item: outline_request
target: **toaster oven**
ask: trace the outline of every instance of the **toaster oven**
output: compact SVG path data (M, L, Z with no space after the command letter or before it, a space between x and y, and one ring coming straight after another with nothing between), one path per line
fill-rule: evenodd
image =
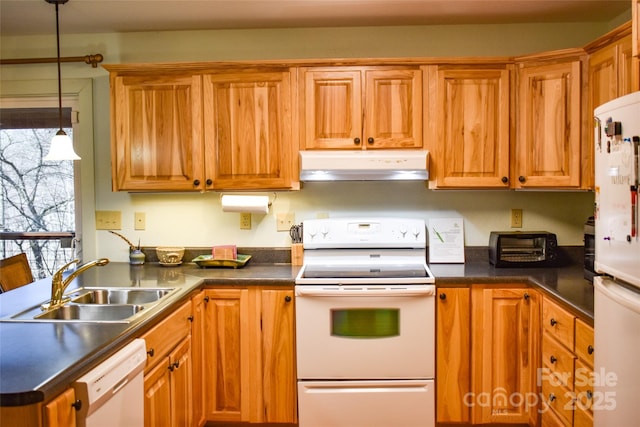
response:
M498 267L525 267L554 266L558 260L558 251L556 235L548 232L490 232L489 255L490 263Z

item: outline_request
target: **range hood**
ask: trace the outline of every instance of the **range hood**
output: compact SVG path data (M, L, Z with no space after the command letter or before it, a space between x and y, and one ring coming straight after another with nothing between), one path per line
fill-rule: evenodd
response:
M350 151L322 150L320 151L300 151L300 181L369 181L392 180L428 180L428 150L356 150Z

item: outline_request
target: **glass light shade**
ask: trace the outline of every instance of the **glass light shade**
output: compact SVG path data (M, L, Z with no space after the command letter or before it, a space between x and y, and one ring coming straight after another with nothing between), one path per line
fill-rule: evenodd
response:
M80 160L81 158L75 153L71 139L63 130L59 130L52 140L49 152L42 160L49 161L74 160Z

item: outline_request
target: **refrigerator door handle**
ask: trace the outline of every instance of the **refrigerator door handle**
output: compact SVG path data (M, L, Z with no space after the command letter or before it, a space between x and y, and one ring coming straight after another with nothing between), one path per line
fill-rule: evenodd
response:
M640 293L619 284L613 280L602 276L598 276L594 278L594 285L598 291L600 291L604 296L621 305L637 313L640 313Z

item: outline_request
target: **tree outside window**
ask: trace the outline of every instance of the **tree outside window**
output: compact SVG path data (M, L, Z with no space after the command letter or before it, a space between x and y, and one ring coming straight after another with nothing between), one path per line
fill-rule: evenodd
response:
M51 139L58 129L58 110L50 108L42 109L18 109L0 109L0 175L2 182L2 192L0 200L0 227L3 232L33 233L60 232L73 232L75 228L74 166L72 161L48 162L41 159L47 153ZM73 248L64 246L71 246L69 239L20 239L0 240L0 250L2 259L24 251L29 259L33 272L34 278L42 278L50 275L59 267L74 258ZM72 138L71 117L70 109L65 109L66 126L64 130Z

